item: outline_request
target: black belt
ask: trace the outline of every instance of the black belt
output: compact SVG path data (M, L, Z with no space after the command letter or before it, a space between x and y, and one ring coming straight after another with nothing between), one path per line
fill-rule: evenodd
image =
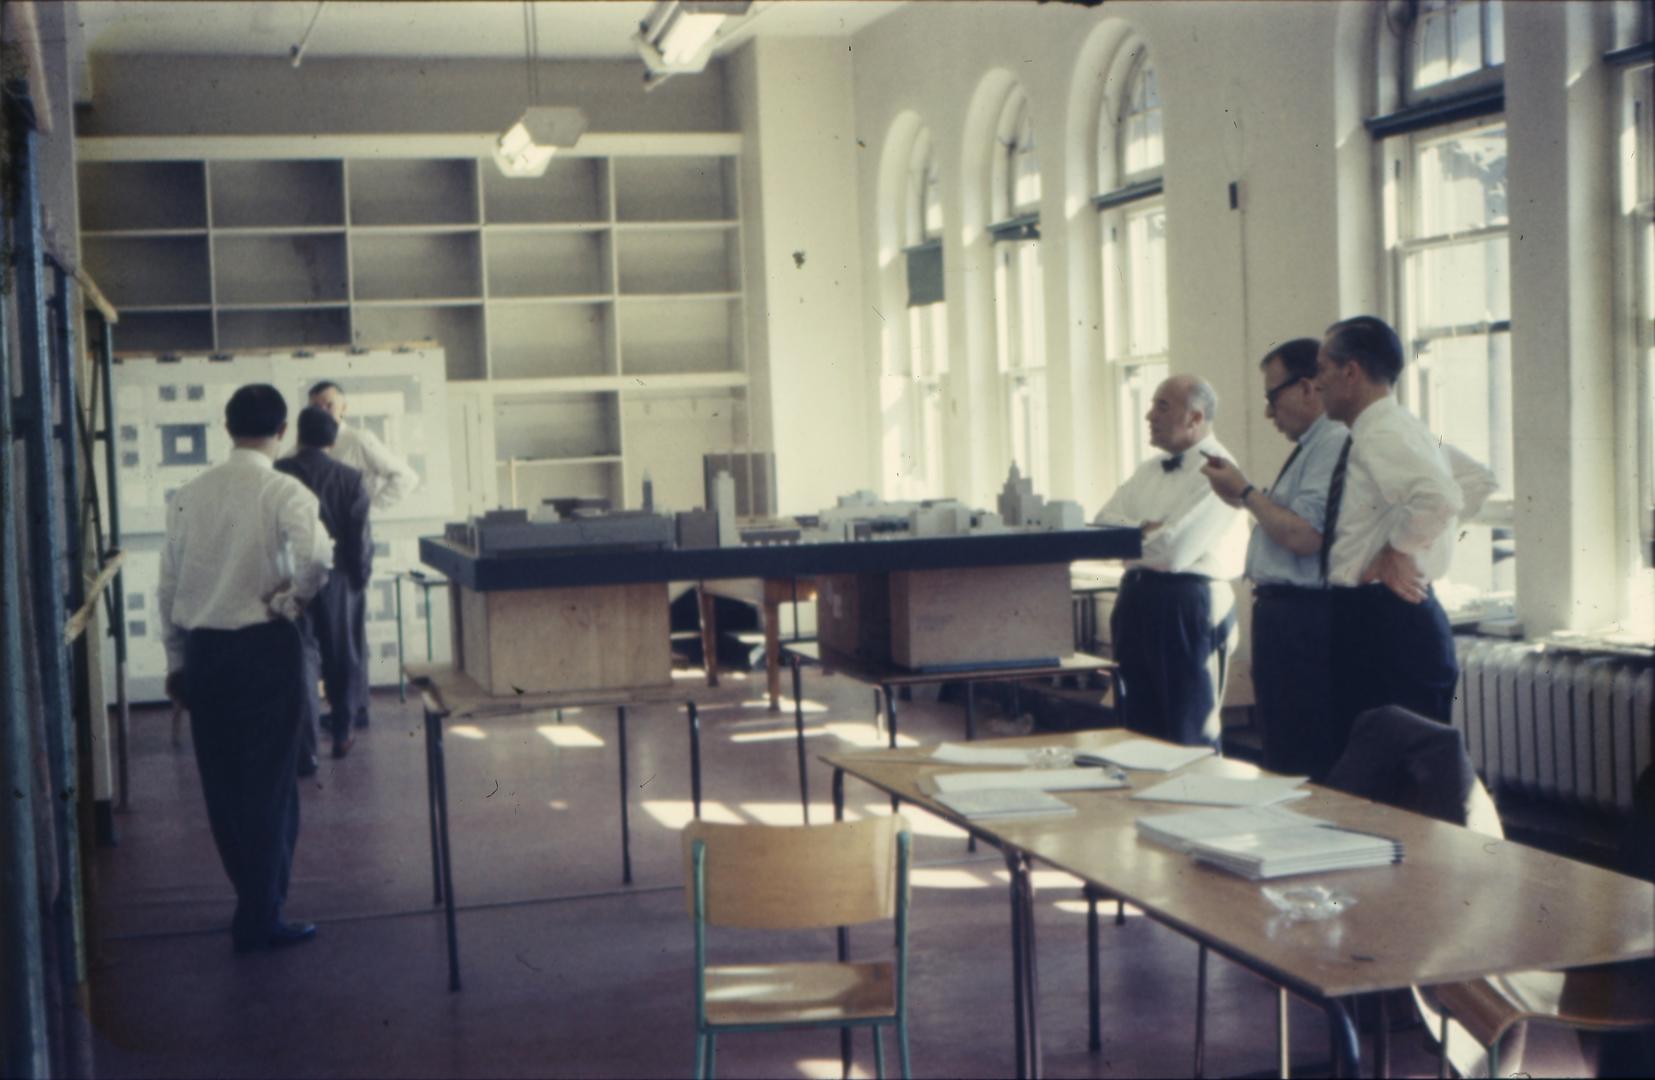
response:
M1280 599L1319 596L1325 596L1327 590L1319 586L1302 586L1282 584L1261 584L1253 586L1253 594L1256 600L1265 599Z
M1141 567L1132 567L1123 576L1122 582L1138 581L1168 584L1195 584L1210 585L1216 580L1205 575L1193 573L1178 573L1159 571Z

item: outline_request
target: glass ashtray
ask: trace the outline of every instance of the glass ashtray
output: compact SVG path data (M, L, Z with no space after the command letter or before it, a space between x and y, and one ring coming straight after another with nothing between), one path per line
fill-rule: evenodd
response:
M1042 769L1070 768L1075 762L1075 752L1068 747L1046 746L1030 751L1029 758L1031 767Z
M1289 919L1297 921L1318 921L1336 917L1357 902L1354 896L1342 890L1314 884L1294 885L1265 885L1261 890L1266 899L1281 913Z

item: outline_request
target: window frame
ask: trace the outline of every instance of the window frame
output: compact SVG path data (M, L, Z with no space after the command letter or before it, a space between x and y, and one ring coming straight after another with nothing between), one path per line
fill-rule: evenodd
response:
M1398 99L1406 107L1429 101L1464 94L1486 87L1503 84L1504 46L1504 0L1407 0L1402 28L1403 47L1397 50L1398 68L1394 74L1399 92ZM1415 87L1415 79L1420 63L1418 55L1424 48L1423 38L1415 36L1423 33L1424 9L1427 3L1442 3L1440 10L1452 12L1472 3L1478 6L1478 37L1482 61L1475 70L1436 81L1423 87ZM1492 64L1489 60L1489 43L1498 40L1500 59ZM1451 17L1448 21L1448 31L1451 35L1456 27ZM1497 21L1500 36L1496 36L1490 21ZM1452 57L1451 39L1447 56Z

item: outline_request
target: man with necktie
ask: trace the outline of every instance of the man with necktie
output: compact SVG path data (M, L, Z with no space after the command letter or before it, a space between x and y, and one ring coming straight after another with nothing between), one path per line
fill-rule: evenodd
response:
M1401 342L1389 325L1374 316L1360 316L1335 323L1325 334L1318 356L1316 379L1328 417L1350 427L1330 482L1320 558L1332 600L1333 720L1342 745L1357 714L1382 705L1397 705L1444 723L1449 722L1458 673L1451 628L1431 584L1448 572L1463 495L1450 458L1425 424L1397 404L1392 392L1405 364Z
M311 405L298 414L298 453L278 461L275 468L301 481L319 500L322 521L334 543L333 573L307 609L302 625L306 635L308 701L310 705L298 767L302 776L315 772L318 704L314 691L318 675L325 687L330 709L328 728L335 760L346 756L354 744L352 720L365 712L367 695L366 658L360 652L353 628L365 621L365 589L372 571L373 546L369 521L370 500L360 471L333 459L328 451L335 443L340 426L327 411Z
M166 690L173 702L189 710L194 748L213 839L237 896L231 940L238 953L310 941L316 932L313 924L284 921L282 916L299 820L295 770L307 697L302 639L296 620L327 579L333 553L314 495L295 479L275 471L273 463L286 428L287 405L277 388L259 383L238 388L226 406L226 425L234 445L228 460L184 485L169 502L157 602L168 663Z
M1127 728L1186 745L1218 744L1225 665L1235 632L1234 597L1230 582L1241 571L1243 517L1215 494L1201 470L1203 458L1228 458L1228 453L1211 431L1218 403L1212 387L1195 376L1177 375L1158 386L1147 416L1151 444L1163 452L1146 461L1115 493L1096 517L1099 524L1127 524L1143 530L1142 555L1130 563L1111 616L1111 636L1120 676L1119 714Z
M1284 343L1268 353L1260 364L1265 386L1265 415L1295 446L1270 488L1256 488L1233 462L1213 459L1202 468L1213 490L1225 501L1246 510L1256 520L1247 549L1245 577L1253 584L1252 673L1264 743L1264 766L1276 772L1322 779L1344 750L1328 723L1331 611L1319 560L1330 483L1349 430L1326 414L1315 382L1320 341L1304 337Z

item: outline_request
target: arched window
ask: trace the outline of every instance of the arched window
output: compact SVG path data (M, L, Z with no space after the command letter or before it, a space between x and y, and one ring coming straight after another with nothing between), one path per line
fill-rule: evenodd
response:
M1389 258L1390 313L1409 354L1400 391L1402 399L1439 437L1492 468L1499 486L1475 520L1467 523L1442 597L1446 606L1511 601L1515 591L1515 543L1512 529L1513 459L1506 128L1503 113L1503 20L1500 0L1418 0L1386 9L1385 29L1399 38L1397 85L1381 97L1402 103L1400 111L1368 121L1382 152L1384 236Z
M909 359L906 409L912 433L908 483L898 486L903 495L913 498L939 497L946 492L947 468L945 428L948 367L947 306L942 277L942 215L937 160L929 130L922 129L914 139L906 175L904 237L907 278L907 324Z
M990 204L994 220L989 228L994 245L997 364L1000 375L1004 428L1010 458L1039 485L1051 483L1049 448L1043 286L1039 244L1039 209L1041 182L1034 125L1026 93L1014 85L1001 107L990 157Z
M1127 42L1120 50L1109 81L1119 89L1105 94L1099 111L1097 181L1094 205L1098 208L1103 268L1104 353L1113 374L1119 477L1123 482L1151 453L1144 419L1156 386L1168 375L1166 251L1166 213L1161 181L1164 156L1160 100L1155 70L1143 43Z

